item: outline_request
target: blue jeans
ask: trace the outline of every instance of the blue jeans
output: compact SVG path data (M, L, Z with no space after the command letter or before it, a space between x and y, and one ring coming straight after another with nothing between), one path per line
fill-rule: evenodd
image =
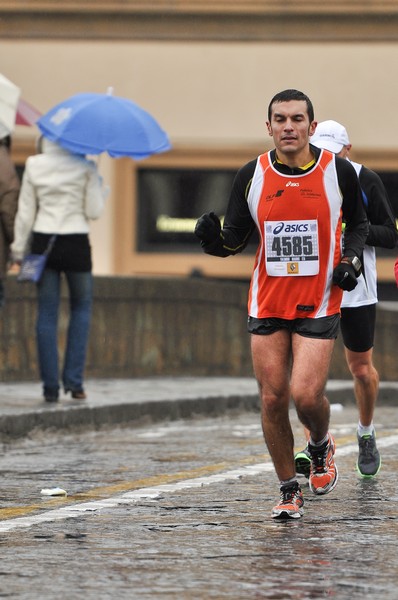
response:
M91 272L79 272L65 271L69 292L70 312L66 346L62 376L62 382L65 390L79 391L83 390L83 379L91 315L93 281ZM61 273L55 270L46 268L37 286L38 298L38 315L36 329L40 375L43 383L44 393L58 396L59 387L59 372L58 337L57 333L60 299Z

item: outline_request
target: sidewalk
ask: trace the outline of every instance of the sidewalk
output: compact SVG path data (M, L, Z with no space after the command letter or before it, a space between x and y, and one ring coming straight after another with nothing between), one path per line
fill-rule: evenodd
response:
M41 384L37 382L9 383L0 383L0 441L4 442L23 437L40 430L55 430L70 431L85 429L96 429L108 425L137 425L148 421L173 420L198 416L214 416L224 414L229 411L259 410L257 386L254 378L188 377L181 378L171 377L149 379L95 379L87 380L85 386L88 397L86 401L78 401L62 395L58 403L52 404L43 402L41 395ZM344 405L354 403L352 380L330 380L327 387L327 394L331 403ZM398 398L398 382L380 382L379 405L396 405Z

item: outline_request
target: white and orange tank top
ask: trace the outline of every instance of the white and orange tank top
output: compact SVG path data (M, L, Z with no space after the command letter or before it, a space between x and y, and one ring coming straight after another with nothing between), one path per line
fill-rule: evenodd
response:
M260 318L276 317L290 320L298 318L319 318L339 313L343 290L332 284L333 269L341 260L342 197L338 184L334 155L323 149L316 165L311 171L298 175L286 175L277 171L270 161L270 152L259 156L247 200L250 212L259 232L260 240L256 255L248 299L248 312L250 316Z

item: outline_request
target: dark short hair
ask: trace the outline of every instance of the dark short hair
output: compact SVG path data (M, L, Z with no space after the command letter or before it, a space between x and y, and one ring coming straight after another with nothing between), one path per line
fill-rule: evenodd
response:
M268 107L268 120L271 121L272 113L272 107L274 103L286 102L294 100L305 101L307 106L307 111L309 118L310 124L314 119L314 110L313 105L311 101L307 95L300 91L295 89L287 89L276 94L271 100Z

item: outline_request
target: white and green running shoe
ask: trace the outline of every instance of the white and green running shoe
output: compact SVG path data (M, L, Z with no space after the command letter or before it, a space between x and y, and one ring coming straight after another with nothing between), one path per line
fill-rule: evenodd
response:
M299 452L295 454L294 458L295 462L295 466L296 474L303 475L308 479L310 474L311 461L311 457L307 447Z

